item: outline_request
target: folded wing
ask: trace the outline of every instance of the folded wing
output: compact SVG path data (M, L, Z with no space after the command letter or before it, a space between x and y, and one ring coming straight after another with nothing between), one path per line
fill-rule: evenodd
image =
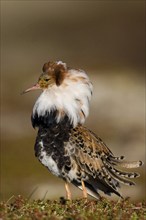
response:
M129 162L124 160L124 156L116 157L113 154L103 141L91 131L86 128L82 126L78 126L72 130L70 138L70 142L73 147L75 151L72 155L73 160L75 161L81 174L80 175L84 182L87 189L88 194L94 197L99 197L98 191L100 190L109 195L112 193L114 193L121 197L120 192L119 194L118 189L121 183L128 185L135 185L135 183L129 179L139 177L139 173L122 171L119 167L130 168L136 168L142 165L142 161L137 161ZM74 180L73 179L73 183L81 189L83 188L80 183ZM84 178L83 176L84 173Z

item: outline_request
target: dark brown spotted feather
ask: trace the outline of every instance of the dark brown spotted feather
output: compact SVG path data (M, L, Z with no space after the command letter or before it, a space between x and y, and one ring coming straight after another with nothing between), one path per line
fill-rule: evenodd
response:
M71 130L70 136L69 143L72 147L67 149L69 154L71 155L72 160L71 160L73 164L77 164L77 167L76 167L79 178L79 180L84 179L86 187L90 189L90 191L94 192L94 197L96 192L98 198L98 190L102 190L107 194L113 193L113 192L120 196L117 188L121 185L118 184L121 183L128 185L133 185L135 183L125 178L134 178L139 176L137 173L121 171L121 170L115 167L122 165L128 168L138 167L141 165L141 161L135 162L121 162L124 158L123 156L119 157L115 157L110 150L103 141L92 132L86 128L82 126L78 126ZM80 186L79 181L78 182L74 180L73 183L78 186Z

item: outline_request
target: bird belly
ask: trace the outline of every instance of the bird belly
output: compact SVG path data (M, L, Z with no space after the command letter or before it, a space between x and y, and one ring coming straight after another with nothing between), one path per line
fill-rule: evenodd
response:
M57 176L60 176L60 170L59 170L57 165L55 161L53 160L51 155L47 155L46 152L47 151L41 151L41 153L39 159L42 164L49 169L49 171L53 174Z
M68 173L67 176L70 182L74 181L73 180L78 178L77 175L76 170L75 169L71 169Z

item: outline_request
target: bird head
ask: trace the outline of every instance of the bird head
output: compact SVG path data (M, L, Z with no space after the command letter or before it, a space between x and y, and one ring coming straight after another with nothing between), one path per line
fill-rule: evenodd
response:
M67 72L67 68L66 64L60 61L56 62L48 61L50 62L45 63L42 68L43 72L40 76L37 83L31 87L25 90L22 94L29 92L33 90L37 90L40 89L45 90L49 88L54 85L59 86L61 85L64 79Z

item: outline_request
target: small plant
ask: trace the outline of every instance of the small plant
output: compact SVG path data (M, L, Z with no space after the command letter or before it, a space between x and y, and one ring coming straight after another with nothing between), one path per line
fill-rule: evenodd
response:
M111 201L104 198L94 201L90 200L88 201L84 199L78 199L71 201L69 201L63 198L60 198L60 201L54 200L53 201L49 200L43 201L45 200L36 200L30 201L26 199L19 195L19 196L12 198L6 202L2 201L0 204L0 219L3 220L7 219L8 220L14 220L18 219L23 220L32 220L30 219L37 220L142 220L146 219L146 202L132 202L128 199L118 201Z

